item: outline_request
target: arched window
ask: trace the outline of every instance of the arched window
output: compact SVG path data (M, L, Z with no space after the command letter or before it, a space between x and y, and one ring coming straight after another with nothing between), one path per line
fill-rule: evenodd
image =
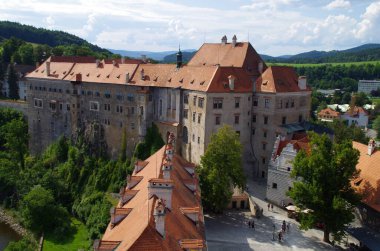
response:
M182 137L183 143L188 143L188 130L186 126L183 127L183 132Z

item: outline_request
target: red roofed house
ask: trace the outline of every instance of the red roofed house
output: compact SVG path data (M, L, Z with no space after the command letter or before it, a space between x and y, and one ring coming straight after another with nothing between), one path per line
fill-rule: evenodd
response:
M333 122L333 120L340 119L340 113L328 107L329 108L323 109L318 113L318 119L322 121L331 122Z
M121 197L118 206L110 210L111 220L101 240L95 240L94 245L94 251L135 250L206 250L203 213L197 176L194 172L194 165L186 161L174 152L174 134L170 134L167 145L142 162L137 162L133 174L128 180L127 186L122 188L120 193Z
M277 205L286 206L293 203L292 199L287 196L286 192L290 190L294 180L290 177L290 173L292 169L292 162L297 154L299 150L309 151L309 141L305 132L300 134L294 134L291 139L288 140L279 136L276 140L273 150L273 154L269 164L267 186L267 191L266 196L269 201Z
M365 128L368 126L368 119L369 117L367 111L365 111L362 107L352 106L351 106L349 110L341 116L341 119L345 121L347 121L347 123L349 126L353 124L360 127Z
M353 141L353 147L360 152L360 157L357 165L357 169L360 170L360 174L358 178L352 182L353 187L359 192L363 195L362 205L358 207L362 216L362 220L367 224L376 229L380 231L380 151L376 150L375 142L371 139L368 145L363 144L358 142Z

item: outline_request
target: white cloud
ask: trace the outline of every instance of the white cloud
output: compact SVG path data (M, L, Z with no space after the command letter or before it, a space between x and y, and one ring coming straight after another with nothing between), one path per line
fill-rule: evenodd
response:
M54 18L50 15L51 16L46 17L44 20L47 25L48 30L49 29L53 29L55 24L55 22Z
M324 7L329 10L330 10L342 8L347 9L351 7L351 5L350 1L346 0L335 0L329 3L329 4Z
M363 41L376 41L380 40L380 35L379 31L380 23L380 2L374 2L376 3L371 3L366 9L365 13L362 15L362 19L355 30L354 31L355 37Z

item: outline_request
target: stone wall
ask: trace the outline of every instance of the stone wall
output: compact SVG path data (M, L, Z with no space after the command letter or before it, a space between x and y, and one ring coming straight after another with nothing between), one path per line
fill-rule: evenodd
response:
M0 100L0 107L12 108L17 110L21 112L26 116L27 116L27 109L28 105L27 103L23 101L5 100Z

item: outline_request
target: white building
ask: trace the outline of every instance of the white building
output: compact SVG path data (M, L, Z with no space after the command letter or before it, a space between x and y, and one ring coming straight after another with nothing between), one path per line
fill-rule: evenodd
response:
M267 185L267 192L266 196L269 201L277 205L286 206L293 203L292 199L285 194L292 188L293 184L293 180L290 176L293 166L293 161L299 150L302 149L307 151L308 147L308 139L306 133L301 133L297 134L294 134L290 140L285 139L278 136L274 145L272 157L269 163Z
M358 85L358 92L362 92L368 94L372 93L371 92L371 91L376 90L380 88L380 81L376 80L359 80Z
M352 108L351 108L345 113L342 115L341 116L341 120L346 121L349 126L353 124L357 126L362 128L366 128L368 125L368 114L362 107L358 107L356 106Z

